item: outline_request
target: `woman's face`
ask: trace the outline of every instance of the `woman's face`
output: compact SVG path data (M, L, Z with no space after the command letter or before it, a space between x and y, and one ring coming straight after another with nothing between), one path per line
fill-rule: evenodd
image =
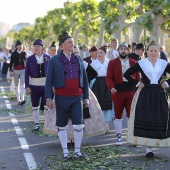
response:
M97 53L97 57L100 61L100 59L104 59L105 57L105 52L103 50L99 49L98 49Z
M157 58L159 55L158 47L156 45L153 45L149 46L149 47L147 51L147 56L150 58Z
M57 47L51 47L49 52L50 56L55 56L57 51L56 48Z

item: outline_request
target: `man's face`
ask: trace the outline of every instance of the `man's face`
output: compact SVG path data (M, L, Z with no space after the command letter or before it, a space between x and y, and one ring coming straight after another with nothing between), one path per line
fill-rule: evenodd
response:
M16 47L18 51L21 51L23 47L23 45L17 45Z
M117 41L112 41L112 45L111 43L113 49L117 49Z
M97 51L92 51L91 53L90 51L90 56L95 59L97 58Z
M130 51L126 48L128 47L121 47L120 49L119 47L119 51L118 49L119 54L123 56L127 56L129 52Z
M39 45L34 45L34 53L37 54L41 54L43 49L43 47Z
M144 50L142 49L135 49L135 53L140 56L142 56L144 52Z
M78 48L74 48L73 51L74 54L79 55L79 51Z
M73 38L70 38L66 40L61 44L63 50L65 51L69 51L72 52L74 48L74 42Z

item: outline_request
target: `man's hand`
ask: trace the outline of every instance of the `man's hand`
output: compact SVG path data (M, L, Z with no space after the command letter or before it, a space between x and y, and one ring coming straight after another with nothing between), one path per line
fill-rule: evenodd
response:
M31 90L28 86L25 91L26 95L29 95L31 91Z
M88 106L89 108L89 99L84 99L83 102L83 107L87 108Z
M112 88L111 91L112 94L117 93L117 90L114 88Z
M13 73L13 72L10 72L9 76L10 75L11 78L14 74Z
M52 99L47 99L46 101L46 105L50 110L52 107L52 103L53 103Z
M142 82L140 82L137 87L141 89L145 86L144 85Z
M163 82L161 85L161 87L165 90L167 87L166 83Z

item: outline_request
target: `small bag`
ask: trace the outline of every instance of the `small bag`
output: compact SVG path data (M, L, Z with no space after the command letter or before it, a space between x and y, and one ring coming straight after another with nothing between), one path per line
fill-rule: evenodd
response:
M85 107L87 108L83 107L83 119L92 118L90 116L89 107Z

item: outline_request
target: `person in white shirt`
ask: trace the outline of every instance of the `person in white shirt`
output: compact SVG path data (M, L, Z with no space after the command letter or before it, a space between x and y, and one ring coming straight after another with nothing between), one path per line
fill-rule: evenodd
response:
M106 59L107 57L110 61L111 60L118 57L119 55L118 51L117 50L118 44L118 40L114 38L115 39L112 39L111 43L112 49L108 51L107 55L106 53Z
M82 50L80 52L80 56L82 59L90 56L90 53L89 53L87 45L83 45Z

